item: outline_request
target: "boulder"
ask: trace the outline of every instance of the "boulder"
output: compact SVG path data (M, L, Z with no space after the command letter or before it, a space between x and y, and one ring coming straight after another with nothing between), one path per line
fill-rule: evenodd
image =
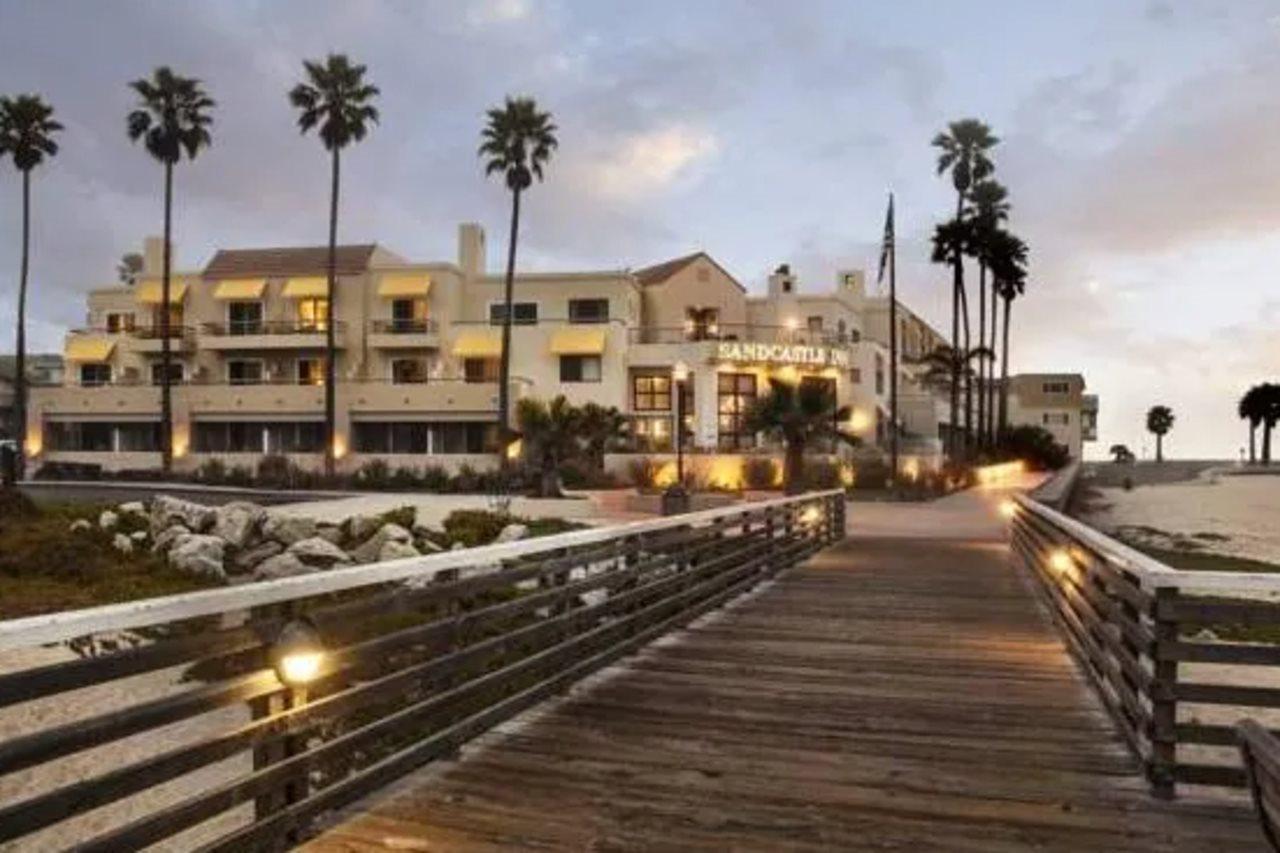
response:
M253 572L253 579L258 580L271 580L320 571L319 567L305 563L292 553L285 552L269 558L257 565Z
M140 530L132 533L130 535L131 540L136 544L144 544L149 537L149 534L145 531Z
M69 528L70 532L88 531L92 529L92 523L86 519L76 519L70 523Z
M347 519L346 524L350 539L363 542L375 533L381 525L377 517L356 515Z
M140 501L134 501L120 504L117 508L117 512L122 515L130 515L145 516L147 513L145 505Z
M465 544L460 541L457 541L451 544L450 551L462 550L466 548Z
M116 533L113 539L113 547L118 551L125 554L133 553L134 548L134 542L132 538L122 533Z
M303 517L268 515L262 523L262 533L264 538L275 541L287 546L316 536L318 532L316 522L312 519Z
M320 568L330 568L336 565L347 565L351 564L351 558L336 545L323 538L317 536L295 543L288 548L287 552L309 566Z
M317 523L315 535L331 543L336 545L342 541L343 536L341 527L338 525L323 523Z
M266 516L265 510L256 504L240 501L233 501L216 508L212 533L223 539L234 548L245 548L257 538L259 528Z
M427 518L427 509L423 506L416 506L414 512L415 512L412 530L415 536L421 537L433 532L433 529Z
M434 541L428 538L423 537L415 539L414 543L419 552L427 554L441 552L446 549Z
M409 542L390 540L383 544L377 558L377 562L383 562L391 560L401 559L420 556L418 550Z
M152 552L158 554L167 552L180 538L191 535L191 531L186 527L180 524L174 524L158 533L155 537L152 546Z
M505 526L499 533L492 544L497 544L517 541L526 538L528 534L528 528L525 524L512 523Z
M100 515L98 520L98 524L101 529L107 531L113 530L119 522L119 515L115 512L111 510L103 510Z
M226 543L220 537L202 534L189 534L178 539L170 550L168 557L170 564L176 569L188 574L225 581L226 575L223 564Z
M249 548L238 552L232 558L230 568L234 573L244 573L253 570L262 563L285 552L285 546L279 542L272 540L265 540Z
M412 534L404 528L391 522L383 525L371 536L359 546L351 551L351 556L357 563L369 563L378 561L384 545L393 542L407 544L412 543ZM414 550L415 556L418 551Z
M152 531L161 531L175 524L181 524L196 533L205 533L215 524L216 512L213 508L165 495L159 495L153 499L150 514Z

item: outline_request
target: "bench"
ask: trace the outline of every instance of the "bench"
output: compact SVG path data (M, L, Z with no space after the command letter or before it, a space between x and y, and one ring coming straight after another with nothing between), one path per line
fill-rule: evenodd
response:
M1280 741L1256 721L1246 719L1237 724L1236 731L1249 785L1264 834L1273 850L1280 851Z

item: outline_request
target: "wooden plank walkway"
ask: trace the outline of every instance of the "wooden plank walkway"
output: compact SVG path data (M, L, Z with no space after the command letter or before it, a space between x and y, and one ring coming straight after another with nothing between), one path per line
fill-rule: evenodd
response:
M511 722L465 750L463 760L426 769L361 805L307 847L309 851L551 849L590 850L722 850L837 849L995 851L1261 851L1264 845L1248 811L1235 806L1153 800L1095 699L1001 542L857 539L828 550L748 598L579 687L563 700Z

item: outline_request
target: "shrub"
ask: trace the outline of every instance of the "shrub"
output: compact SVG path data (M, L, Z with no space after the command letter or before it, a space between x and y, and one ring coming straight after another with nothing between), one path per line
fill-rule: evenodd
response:
M451 484L451 479L448 473L443 467L436 465L429 465L424 468L418 478L423 489L434 492L446 492L450 490Z
M841 465L836 461L825 459L807 459L804 464L802 478L805 489L812 491L833 489L842 487L841 474ZM885 469L887 478L887 465Z
M515 518L508 514L491 512L484 510L454 510L443 521L443 529L452 542L460 542L467 547L474 547L492 542L507 525L514 522Z
M364 462L356 472L354 478L355 486L362 489L377 490L385 490L391 486L391 474L389 464L383 460L375 459Z
M34 517L38 515L38 509L32 500L16 488L0 488L0 526L5 523Z
M417 471L409 467L399 466L391 474L389 480L390 487L396 490L405 491L419 491L422 487L422 481Z
M777 477L777 467L775 462L771 457L763 456L750 456L744 459L742 469L742 479L745 486L750 489L757 490L769 490L779 488Z
M266 455L258 462L256 472L256 481L258 485L270 488L288 488L292 483L292 465L286 457L279 455Z
M219 459L212 458L203 462L197 469L195 473L195 478L198 482L213 485L226 484L228 477L227 466Z
M564 487L574 489L600 489L615 488L619 486L618 478L612 474L596 467L585 460L570 460L559 468L560 477Z
M657 478L664 464L647 455L628 460L628 474L631 484L637 488L643 490L657 488Z
M1068 447L1056 442L1052 434L1041 427L1032 425L1024 425L1005 430L1000 436L998 444L1001 457L1006 460L1015 459L1023 459L1031 470L1056 470L1066 465L1070 458Z
M412 530L416 517L416 509L412 506L402 506L384 512L377 517L381 525L390 524L395 524L408 530Z
M252 470L246 466L241 465L232 466L227 472L226 477L226 485L248 488L254 486L254 478Z
M884 489L890 481L892 474L890 466L883 459L873 458L862 462L856 465L854 475L854 488L860 490L873 490Z

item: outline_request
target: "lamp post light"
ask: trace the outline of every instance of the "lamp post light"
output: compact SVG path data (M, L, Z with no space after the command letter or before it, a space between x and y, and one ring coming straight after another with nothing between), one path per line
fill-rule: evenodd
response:
M276 694L275 701L262 710L271 716L305 706L308 700L308 685L324 674L324 645L314 625L303 617L288 622L281 630L270 651L270 662L278 679L286 688L283 696ZM291 780L284 787L282 804L279 792L257 798L257 808L260 816L276 811L282 806L299 802L307 796L309 784L305 777ZM255 754L255 766L266 765L298 755L303 751L302 735L291 733L285 736L278 747Z
M683 448L684 424L683 401L683 386L689 376L689 367L682 361L677 361L672 368L672 381L674 386L675 406L676 481L663 493L662 504L663 515L670 515L688 512L690 505L689 495L685 487Z

